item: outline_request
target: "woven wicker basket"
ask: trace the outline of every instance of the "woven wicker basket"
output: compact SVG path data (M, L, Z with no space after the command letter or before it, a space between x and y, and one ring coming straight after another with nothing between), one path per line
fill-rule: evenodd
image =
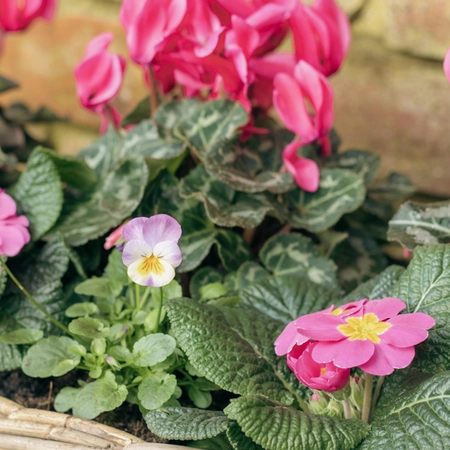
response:
M0 397L0 450L98 450L102 449L115 450L179 450L187 447L156 443L146 443L133 435L93 421L81 419L65 414L35 409L26 408L6 398Z

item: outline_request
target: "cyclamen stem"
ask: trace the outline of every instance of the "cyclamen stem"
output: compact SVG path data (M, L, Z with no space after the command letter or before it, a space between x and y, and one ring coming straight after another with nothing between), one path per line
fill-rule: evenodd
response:
M153 69L149 64L148 69L149 93L150 109L150 114L151 118L153 117L158 106L158 99L156 86L156 82Z
M158 306L156 322L156 326L155 333L157 333L159 328L160 321L162 309L163 299L163 289L164 288L160 287L160 298Z
M14 275L4 261L0 257L0 262L3 267L9 276L17 286L24 295L32 302L34 306L42 312L52 323L58 327L67 334L69 335L71 334L68 328L66 327L50 314L39 304L25 288Z
M362 412L361 415L361 419L367 423L369 423L371 410L372 395L373 379L373 375L369 374L365 372L364 377L365 385Z

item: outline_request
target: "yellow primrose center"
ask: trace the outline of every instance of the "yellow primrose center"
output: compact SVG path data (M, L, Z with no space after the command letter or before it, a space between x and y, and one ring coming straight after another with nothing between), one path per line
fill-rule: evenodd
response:
M369 340L376 344L380 342L380 338L379 335L383 333L393 325L385 322L379 321L376 315L372 313L368 313L361 317L351 317L346 319L347 325L340 325L336 328L345 336L348 337L350 341L357 340Z
M152 255L144 257L142 262L139 266L138 271L142 274L149 275L147 274L153 273L157 275L160 275L164 272L164 268L160 261L160 258L152 254Z
M341 308L337 308L333 310L329 313L332 315L335 315L336 316L340 315L343 311Z

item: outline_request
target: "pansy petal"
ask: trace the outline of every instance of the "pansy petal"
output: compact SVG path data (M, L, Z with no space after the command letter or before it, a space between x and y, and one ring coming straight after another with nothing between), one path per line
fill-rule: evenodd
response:
M144 223L149 219L144 217L139 217L133 219L126 223L122 231L122 235L125 241L138 240L144 241L143 231L142 231Z
M182 259L182 254L180 249L177 243L173 241L163 241L156 244L153 249L153 254L158 257L167 262L174 267L178 267L181 263Z
M313 339L320 341L334 341L343 339L343 335L337 328L337 326L345 324L344 320L338 316L327 313L320 312L318 313L308 314L297 319L296 322L299 332Z
M175 270L170 264L163 260L158 260L163 269L160 273L151 273L147 281L146 285L148 286L159 287L164 286L170 283L174 279L175 275Z
M390 298L388 297L381 300L374 300L367 302L364 308L364 314L371 313L375 314L377 316L378 320L382 321L395 316L406 307L406 304L401 300L397 298Z
M145 222L143 226L143 232L144 240L153 247L159 242L166 241L173 241L177 243L181 236L182 232L180 224L175 219L168 215L164 214L160 214L149 217Z
M407 367L412 361L415 355L415 351L414 347L398 348L385 344L381 343L376 345L375 346L375 350L373 356L365 363L359 366L360 369L373 375L380 376L390 375L395 369L401 369Z
M275 352L279 357L290 352L295 345L301 345L309 340L309 338L302 335L297 330L296 322L292 320L285 328L275 341Z
M336 367L343 368L351 368L356 367L368 361L372 356L374 352L374 344L368 340L356 340L352 341L345 339L338 342L318 342L312 351L312 356L315 361L321 363L333 362Z
M152 255L154 249L143 240L132 240L127 242L123 249L122 258L123 263L127 266L129 266L136 261L144 257Z

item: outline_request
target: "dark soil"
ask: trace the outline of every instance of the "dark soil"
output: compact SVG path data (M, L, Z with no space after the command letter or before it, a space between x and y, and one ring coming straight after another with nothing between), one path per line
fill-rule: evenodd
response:
M23 406L29 408L34 408L54 411L53 404L55 397L59 390L66 386L76 386L77 375L74 371L62 377L42 379L27 377L21 370L9 372L0 372L0 396L6 397ZM101 423L120 429L136 436L148 442L166 442L164 439L160 438L149 431L137 405L133 405L125 402L121 407L113 411L104 413L99 416L95 420Z

